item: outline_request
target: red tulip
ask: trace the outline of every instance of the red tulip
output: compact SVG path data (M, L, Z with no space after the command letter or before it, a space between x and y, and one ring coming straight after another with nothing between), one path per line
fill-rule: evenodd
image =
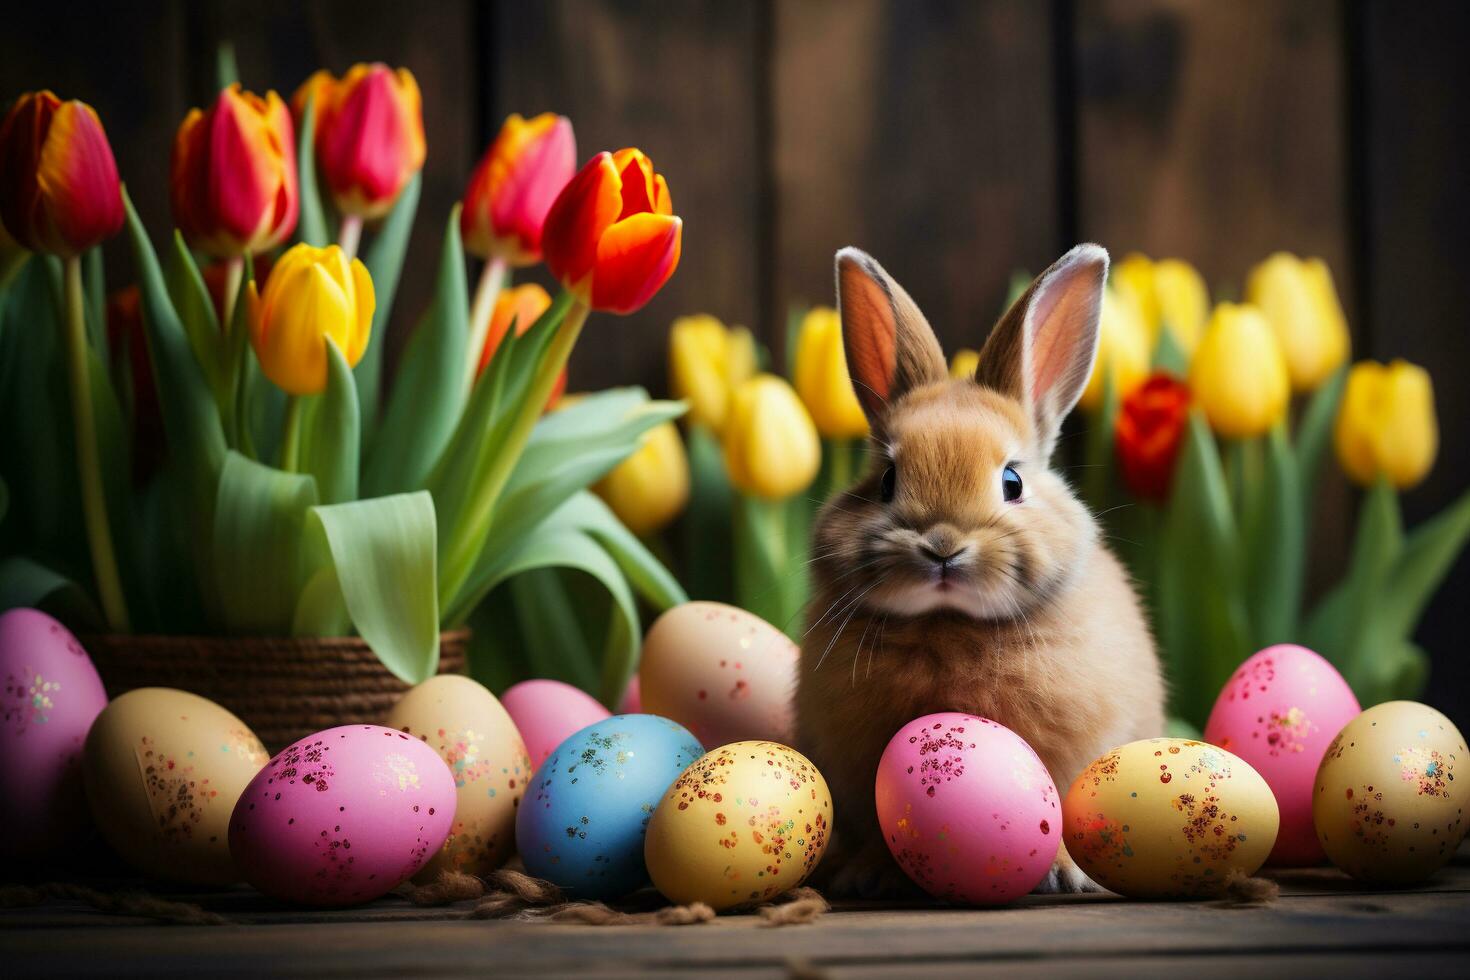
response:
M114 158L100 119L91 107L77 100L63 102L49 90L21 95L0 125L0 219L11 236L28 250L66 257L76 256L118 233L124 221L122 194Z
M1116 449L1124 482L1134 494L1141 498L1158 502L1166 501L1186 425L1191 395L1189 387L1168 373L1158 372L1122 400L1116 425Z
M482 258L499 257L514 266L530 265L540 261L543 224L550 207L575 172L575 139L569 119L550 113L544 113L528 121L516 113L509 116L472 175L465 194L461 222L462 236L467 250Z
M273 90L263 97L244 91L236 84L222 90L208 110L192 109L179 127L172 156L172 206L176 223L190 244L220 258L260 252L281 244L295 228L299 210L299 199L293 125L285 104Z
M648 302L672 275L680 259L682 220L672 214L672 204L664 177L654 171L652 162L640 150L630 148L596 155L572 180L554 202L544 224L542 242L548 268L563 285L591 308L624 314L636 311Z

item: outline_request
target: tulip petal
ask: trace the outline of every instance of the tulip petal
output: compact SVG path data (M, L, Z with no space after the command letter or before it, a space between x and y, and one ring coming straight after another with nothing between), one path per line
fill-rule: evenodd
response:
M653 162L641 151L633 148L626 148L613 153L613 161L622 179L622 209L619 215L619 221L635 214L655 212L656 190Z
M318 146L323 174L341 210L364 217L377 217L389 210L408 180L422 167L425 153L419 90L411 74L402 69L396 73L383 64L354 66L338 86L334 111L322 119Z
M269 235L275 213L277 193L282 182L280 149L274 146L268 124L235 86L222 92L209 119L208 146L208 212L215 224L215 235L237 244L238 251Z
M371 278L364 263L354 258L351 263L353 305L357 312L357 319L348 345L343 351L349 367L355 367L362 357L370 340L375 306L375 293Z
M591 159L560 193L547 215L543 228L543 249L547 266L555 277L569 288L585 290L587 277L591 274L597 261L600 241L608 229L616 220L622 209L621 180L610 153L602 152Z
M513 238L525 265L539 256L544 222L549 209L575 170L575 139L568 119L548 115L550 126L540 125L540 132L533 132L531 141L523 145L519 155L506 161L497 186L492 189L490 201L490 223L497 238ZM543 117L539 117L527 126L537 126Z
M76 100L59 105L47 131L37 168L36 181L49 221L56 234L52 250L64 255L80 253L120 231L124 218L119 180L114 158L97 114L90 106Z
M598 245L592 288L591 303L594 308L624 314L633 312L645 305L673 274L680 258L682 241L682 221L679 217L642 213L623 219L607 229Z

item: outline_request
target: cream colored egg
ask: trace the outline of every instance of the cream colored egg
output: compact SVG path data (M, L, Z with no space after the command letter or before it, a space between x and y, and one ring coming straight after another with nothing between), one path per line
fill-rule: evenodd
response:
M768 741L744 741L709 751L681 774L656 808L645 837L645 860L654 886L675 903L705 902L717 910L773 898L803 883L818 863L829 839L833 815L830 791L820 772L803 755L784 745Z
M513 853L515 841L515 815L532 769L525 745L508 712L488 689L466 676L440 675L421 683L405 694L388 714L384 725L420 738L436 751L449 767L455 781L457 804L454 821L444 846L416 877L422 881L436 878L441 870L453 870L481 876L497 869Z
M703 745L720 745L740 740L767 739L789 744L795 737L793 698L799 649L788 637L769 623L739 608L715 602L689 602L670 609L656 620L645 638L638 676L643 710L669 718L687 727Z
M1271 852L1279 827L1279 808L1267 783L1251 766L1227 751L1198 741L1174 738L1158 738L1132 742L1108 752L1088 766L1071 786L1063 805L1064 843L1073 859L1098 884L1126 896L1148 898L1183 898L1218 894L1233 871L1253 875Z
M228 846L228 823L240 793L270 758L258 738L240 719L216 703L191 693L167 688L139 688L112 701L91 726L85 745L83 767L85 788L95 823L114 850L131 864L152 876L200 884L227 884L239 880Z
M1318 769L1313 796L1313 816L1318 838L1333 863L1354 877L1378 883L1411 884L1425 879L1453 856L1466 831L1464 773L1456 785L1457 767L1467 756L1464 736L1444 714L1419 702L1397 701L1375 705L1351 720L1331 742Z

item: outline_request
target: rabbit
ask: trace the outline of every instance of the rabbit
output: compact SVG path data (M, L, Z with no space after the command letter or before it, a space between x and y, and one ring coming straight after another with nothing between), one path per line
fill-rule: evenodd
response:
M1131 581L1104 543L1092 515L1049 464L1061 424L1087 384L1095 356L1108 257L1104 248L1086 243L1072 249L1034 281L991 331L973 378L950 379L937 337L910 297L869 255L850 247L837 252L835 267L844 346L855 392L870 423L869 468L850 490L832 495L813 523L812 592L796 694L799 744L826 777L834 794L835 838L823 875L831 892L872 897L913 890L888 851L876 818L873 781L886 742L907 722L931 712L959 711L998 721L1029 742L1045 764L1062 796L1089 762L1117 745L1163 732L1164 687L1154 646ZM1037 892L1097 890L1063 848Z

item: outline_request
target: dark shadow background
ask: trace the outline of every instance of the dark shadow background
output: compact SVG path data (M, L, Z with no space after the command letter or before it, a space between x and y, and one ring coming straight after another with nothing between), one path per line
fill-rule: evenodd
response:
M557 110L574 119L581 156L629 144L645 148L668 178L686 233L683 267L655 302L631 319L596 318L572 364L575 388L637 382L664 391L664 332L674 315L701 310L749 325L780 352L787 303L830 300L832 251L852 242L874 253L923 306L948 347L977 344L995 318L1013 268L1037 270L1078 239L1194 261L1218 295L1238 295L1248 267L1276 248L1323 256L1334 269L1352 327L1355 357L1406 357L1433 371L1443 446L1433 475L1403 500L1410 524L1439 510L1470 483L1469 284L1460 241L1470 222L1470 5L1450 0L1420 3L1278 0L909 0L566 0L551 3L369 0L161 2L128 4L12 4L0 42L0 101L41 85L94 104L102 117L137 205L156 236L168 227L168 159L174 130L187 108L211 97L217 44L232 40L246 87L290 92L314 69L376 59L411 68L423 89L429 155L419 221L390 336L390 358L427 296L443 222L475 160L507 112ZM1460 617L1470 583L1470 562L1462 558L1417 635L1435 661L1428 698L1463 726L1470 720L1470 675ZM1356 494L1339 478L1322 480L1313 561L1323 580L1335 579L1346 555ZM114 286L130 275L121 246L108 258Z

